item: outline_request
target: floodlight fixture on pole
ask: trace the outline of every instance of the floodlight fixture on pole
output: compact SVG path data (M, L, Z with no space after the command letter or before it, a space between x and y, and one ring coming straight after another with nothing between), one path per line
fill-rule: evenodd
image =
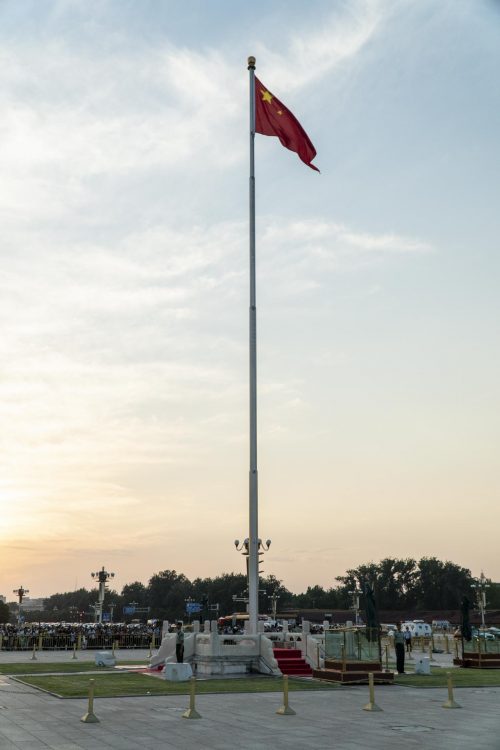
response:
M273 619L276 624L277 604L278 599L279 601L280 596L275 593L277 592L275 592L271 595L269 595L270 601L271 599L272 611Z
M97 580L99 584L98 602L95 608L96 620L98 623L102 623L102 619L103 607L107 582L110 578L114 578L115 574L107 572L103 566L101 570L91 573L91 577Z
M480 577L475 579L475 583L471 584L471 588L475 589L477 603L481 618L481 624L482 628L485 628L485 616L487 603L486 598L486 589L490 587L488 580L484 575L482 570Z
M359 624L359 613L360 607L359 598L362 593L361 589L356 588L353 590L348 592L349 595L353 597L351 608L355 613L355 625Z
M241 552L246 559L246 571L248 591L247 608L249 615L250 632L252 632L253 624L253 616L255 613L255 634L257 631L257 627L256 623L258 619L258 598L260 591L258 585L255 594L257 598L257 604L252 607L252 601L251 548L249 538L245 538L240 545L240 539L235 539L234 544L236 551ZM257 575L261 574L263 571L259 569L260 557L269 550L272 542L272 539L263 540L257 537L256 544Z
M249 546L249 538L245 538L240 546L240 542L237 538L234 542L235 547L237 551L246 550L241 554L249 554L248 550ZM268 538L265 542L258 537L257 543L258 549L267 552L271 546L272 540Z
M23 588L23 586L21 586L17 589L13 590L13 594L14 592L18 597L18 602L20 606L25 595L29 593L29 590Z
M18 599L18 622L20 625L21 621L21 607L24 596L29 593L29 590L23 588L23 586L21 586L17 589L13 590L13 594L14 593L17 595Z

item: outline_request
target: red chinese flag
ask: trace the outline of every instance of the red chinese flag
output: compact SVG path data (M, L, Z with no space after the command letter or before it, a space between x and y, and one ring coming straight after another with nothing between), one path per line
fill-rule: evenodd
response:
M278 137L283 146L297 153L300 159L311 168L319 172L318 168L310 162L316 155L316 151L307 134L293 114L255 77L255 126L256 132L265 135Z

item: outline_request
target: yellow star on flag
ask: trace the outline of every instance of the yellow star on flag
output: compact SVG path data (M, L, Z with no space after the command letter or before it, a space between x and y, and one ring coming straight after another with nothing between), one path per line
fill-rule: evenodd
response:
M317 167L311 163L316 155L316 151L306 132L291 111L274 95L268 89L255 75L255 86L253 93L255 112L255 132L267 136L277 136L284 147L298 154L299 158L308 166L315 171L319 171Z

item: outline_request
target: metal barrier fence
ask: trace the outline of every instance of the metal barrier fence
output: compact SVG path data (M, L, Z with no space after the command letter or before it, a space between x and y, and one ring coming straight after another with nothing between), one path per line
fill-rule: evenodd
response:
M452 634L445 634L442 633L429 636L413 636L411 640L411 652L418 653L428 653L430 649L436 652L451 653L455 654L457 644L461 644L460 639L456 639ZM381 643L383 650L386 646L390 649L394 649L394 639L390 636L382 636Z
M134 634L113 633L96 635L83 633L73 636L68 634L52 635L44 634L40 635L24 634L16 635L12 634L6 635L0 635L0 651L32 651L35 646L38 651L51 651L72 650L76 646L78 650L105 650L113 648L126 649L147 649L151 647L156 648L158 644L159 638L146 633Z
M488 639L483 636L475 636L469 641L464 641L463 645L464 651L464 655L469 654L500 654L500 640L496 639Z

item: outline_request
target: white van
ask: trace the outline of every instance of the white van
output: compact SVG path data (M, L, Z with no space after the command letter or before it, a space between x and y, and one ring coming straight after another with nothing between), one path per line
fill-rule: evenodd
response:
M439 630L443 630L445 631L450 629L450 622L447 620L433 620L432 623L432 628L435 629Z
M422 620L416 620L405 622L402 626L402 631L405 631L408 626L413 637L430 637L432 634L432 629L430 625Z

